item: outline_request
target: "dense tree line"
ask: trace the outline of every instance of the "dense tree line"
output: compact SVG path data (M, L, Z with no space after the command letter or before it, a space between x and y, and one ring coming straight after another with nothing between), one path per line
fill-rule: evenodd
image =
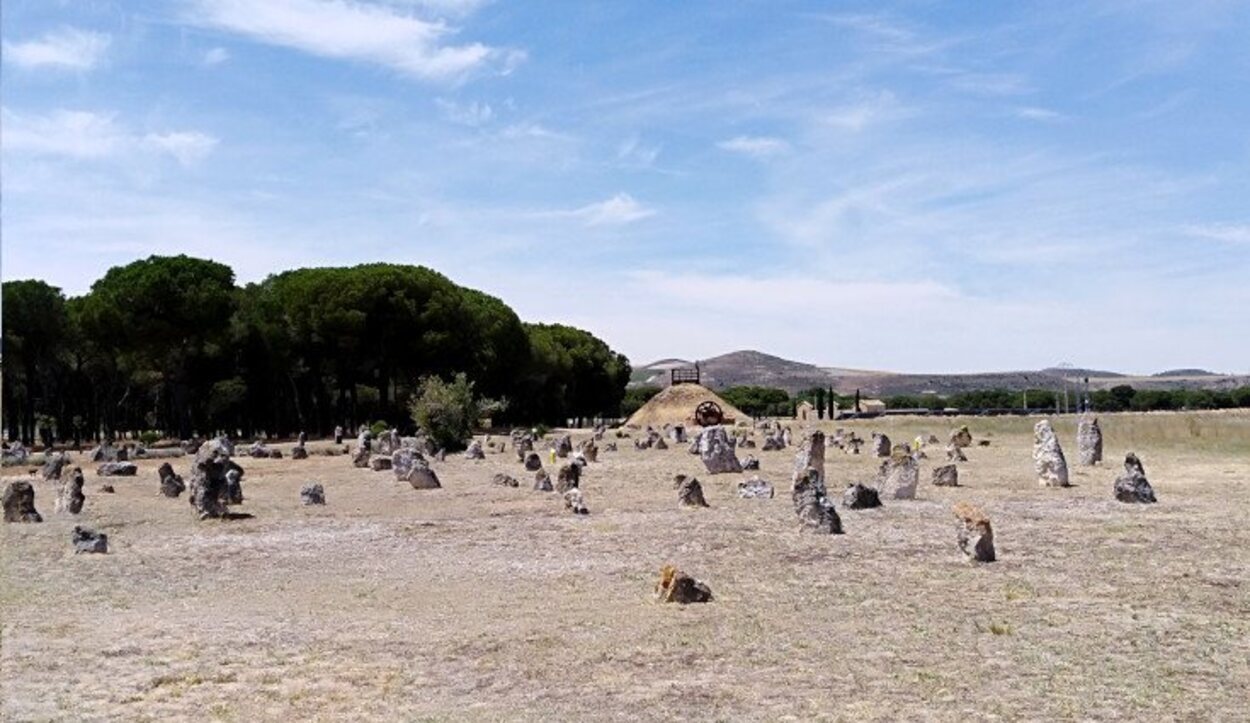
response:
M502 301L456 284L428 268L380 263L344 268L299 268L239 288L230 267L201 258L155 256L110 270L81 297L66 298L60 290L36 279L3 283L3 425L10 438L33 442L37 431L64 440L78 440L117 433L156 430L177 438L223 430L239 434L327 434L334 428L381 420L408 429L412 424L406 407L420 378L464 373L478 395L495 400L495 423L550 423L618 415L630 369L628 361L590 333L569 326L525 323Z

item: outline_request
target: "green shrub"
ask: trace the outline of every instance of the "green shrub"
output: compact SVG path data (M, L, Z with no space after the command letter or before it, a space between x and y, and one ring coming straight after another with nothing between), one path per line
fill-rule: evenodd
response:
M469 382L465 374L460 373L449 383L436 376L426 376L420 380L417 393L410 403L410 413L425 435L438 447L451 451L463 450L473 431L473 426L479 415L479 406L474 397L473 383Z
M384 420L377 420L370 427L371 434L376 438L387 432L391 428Z
M141 433L139 437L142 444L146 447L151 447L161 438L160 434L154 431L149 430Z

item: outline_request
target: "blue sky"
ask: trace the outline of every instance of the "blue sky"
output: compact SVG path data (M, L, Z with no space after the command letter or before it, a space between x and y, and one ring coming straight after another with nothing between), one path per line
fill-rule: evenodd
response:
M1036 368L1062 362L1138 373L1185 365L1250 372L1250 4L1239 2L942 3L936 2L512 2L480 0L134 0L5 0L3 18L3 271L5 278L40 277L78 294L109 267L152 254L196 254L229 263L244 283L287 268L381 260L423 264L504 299L526 320L562 321L590 329L639 364L667 355L696 358L748 347L824 365L932 372Z

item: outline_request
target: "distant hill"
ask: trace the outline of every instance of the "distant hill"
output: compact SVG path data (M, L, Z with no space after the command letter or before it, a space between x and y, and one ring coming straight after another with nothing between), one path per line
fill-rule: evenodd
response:
M1121 377L1125 375L1119 373L1107 371L1074 367L1051 367L1041 370L1042 372L1070 379L1097 378L1106 378Z
M1152 376L1157 377L1190 377L1213 376L1222 376L1213 372L1207 370L1194 368L1186 368L1184 369L1175 369L1157 373Z
M1188 388L1226 389L1250 385L1250 376L1222 375L1199 369L1176 369L1149 376L1131 376L1116 372L1069 366L1055 367L1034 371L1015 371L960 374L910 374L818 366L786 359L752 350L741 350L699 361L703 384L712 389L746 385L777 387L792 393L816 387L833 387L841 394L859 393L872 397L934 393L944 396L962 392L990 389L1020 390L1034 388L1078 391L1088 377L1090 389L1103 389L1127 383L1139 389L1165 389ZM693 366L694 362L670 357L636 368L631 378L631 384L650 384L667 387L671 368Z

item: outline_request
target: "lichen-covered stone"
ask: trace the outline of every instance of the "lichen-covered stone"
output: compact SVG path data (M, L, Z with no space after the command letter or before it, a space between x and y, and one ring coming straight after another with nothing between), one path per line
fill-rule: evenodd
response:
M1113 489L1114 495L1118 501L1129 503L1154 503L1158 501L1152 487L1148 481L1144 472L1144 468L1139 459L1134 453L1129 452L1125 460L1125 473L1115 480Z
M1096 417L1085 415L1079 421L1077 438L1079 464L1086 466L1092 466L1103 460L1103 436Z
M300 491L301 503L306 506L317 505L326 505L325 495L323 485L316 483L310 483L303 486Z
M990 520L981 510L966 503L958 503L952 508L960 523L957 532L957 543L961 551L972 561L986 563L995 561L996 557Z
M495 485L510 487L514 488L519 487L519 481L515 478L509 475L502 473L498 473L493 476L492 481Z
M45 461L41 470L41 476L46 481L53 481L60 480L64 468L70 459L67 454L63 452L50 452L45 455Z
M935 486L946 486L951 487L958 486L958 467L954 464L948 464L936 467L932 471L932 484Z
M4 490L2 498L4 521L10 523L38 523L43 521L42 517L35 508L35 491L30 482L23 480L15 480L7 484Z
M83 474L80 468L74 468L69 475L63 482L55 507L55 512L76 515L80 513L86 499L83 491L84 481Z
M1069 487L1069 480L1067 464L1061 446L1049 420L1040 420L1035 426L1035 438L1033 454L1034 466L1040 485L1048 487Z
M665 565L660 572L660 578L655 586L655 598L662 603L690 604L695 603L706 603L713 600L712 592L706 584L682 572L672 565Z
M879 493L875 488L869 487L860 483L856 483L847 487L843 494L842 502L844 507L848 509L870 509L882 506Z
M565 491L563 495L565 508L575 514L582 515L588 514L588 509L585 503L582 491L576 486Z
M823 483L815 469L808 469L794 481L792 489L792 500L796 514L800 523L801 529L817 533L832 534L842 534L841 521L828 497Z
M709 474L730 473L742 472L741 464L736 456L734 445L726 431L722 426L717 425L703 430L697 439L699 453L702 461Z
M76 525L71 532L71 542L74 547L75 554L85 553L104 554L108 553L108 536L104 533L99 533L93 530Z
M763 480L758 475L746 480L738 482L738 497L746 499L770 499L774 497L775 491L773 485Z
M881 494L892 499L914 499L919 483L919 463L907 450L906 445L898 445L892 451L890 457L883 461L878 472L878 489Z
M679 506L686 507L709 507L703 493L701 485L696 478L679 475L680 479L677 486Z

